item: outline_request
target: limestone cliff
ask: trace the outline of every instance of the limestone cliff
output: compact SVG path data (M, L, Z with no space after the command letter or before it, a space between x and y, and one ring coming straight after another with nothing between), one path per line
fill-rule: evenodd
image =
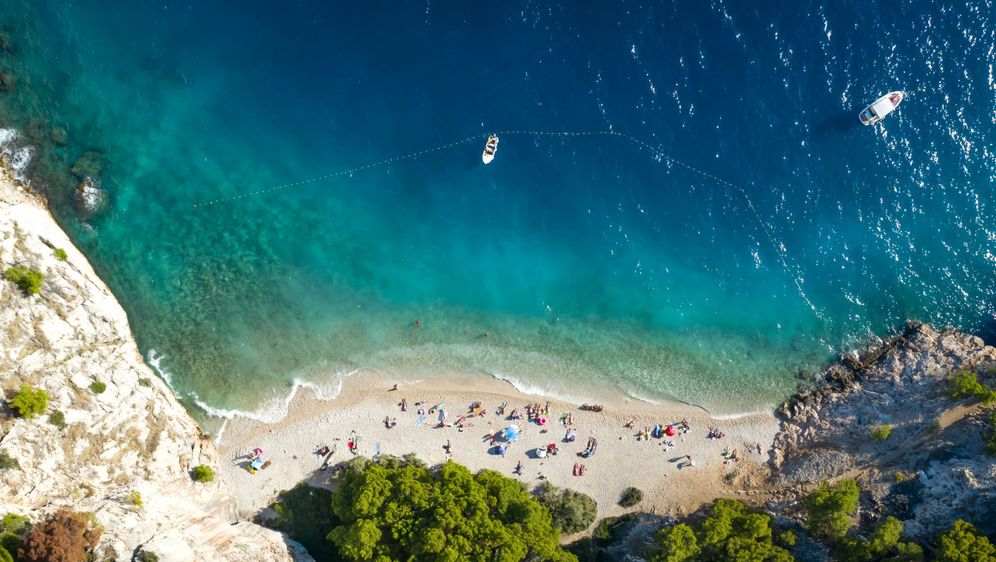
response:
M0 271L20 263L43 272L46 277L39 295L30 296L8 280L0 279L0 398L5 406L0 415L0 450L16 460L20 468L0 469L0 513L15 512L39 520L63 506L94 513L105 530L97 550L101 559L129 560L140 546L156 553L163 560L311 560L300 547L282 535L247 522L232 525L231 501L219 484L194 484L188 470L199 464L215 464L217 453L170 391L145 365L132 338L125 312L38 199L17 185L0 169ZM63 429L48 420L47 414L29 419L18 418L5 405L23 382L42 388L52 397L47 412L61 411L66 421ZM106 391L97 394L90 387L96 380L106 384ZM133 491L141 494L141 507L128 499ZM54 250L64 249L68 259L59 260Z

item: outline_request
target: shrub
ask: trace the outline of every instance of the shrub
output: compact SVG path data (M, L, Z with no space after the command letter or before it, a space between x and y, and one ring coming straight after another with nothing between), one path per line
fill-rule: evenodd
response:
M804 505L806 510L807 526L816 535L833 539L844 537L852 525L851 517L857 509L860 490L854 480L844 480L832 486L827 481L823 482L819 488L804 499Z
M0 520L0 532L10 532L21 536L30 527L30 523L27 517L11 513L6 513Z
M40 413L44 412L47 408L49 400L49 395L45 390L36 388L30 385L25 384L20 387L18 392L9 404L11 408L17 410L19 416L25 418L31 418Z
M14 562L13 558L7 549L0 545L0 562Z
M622 507L628 508L637 505L643 498L643 493L640 489L633 487L629 487L624 490L618 503Z
M62 510L46 521L34 526L25 536L17 552L18 562L85 562L88 558L88 552L96 545L102 530L95 526L88 515Z
M205 483L213 481L214 477L214 471L210 466L201 464L193 469L193 478L195 481Z
M147 387L151 387L152 385L151 380L143 377L138 379L138 383L140 386Z
M91 391L96 394L100 394L106 391L107 387L106 383L98 380L91 383L89 387Z
M137 562L159 562L159 558L158 555L150 551L142 550L136 558Z
M870 433L870 437L875 440L880 442L885 441L890 437L892 430L892 425L879 425L871 428Z
M15 469L20 469L19 462L4 451L0 451L0 470Z
M140 492L136 491L130 491L126 496L126 500L131 504L135 506L140 507L144 504Z
M0 550L5 550L8 554L16 552L22 540L22 536L30 529L30 523L27 518L16 514L9 513L4 515L0 521ZM0 560L4 560L1 555Z
M951 397L956 399L970 397L988 404L996 402L996 391L991 390L978 381L977 374L964 370L949 379Z
M553 518L553 525L565 534L573 534L586 530L595 520L597 513L597 506L594 499L582 493L568 489L559 489L545 481L536 489L536 500L547 509Z
M59 410L55 410L51 412L48 418L48 423L56 427L61 430L65 429L67 425L65 420L65 416L63 412Z
M989 561L996 559L996 548L990 542L986 536L982 534L972 525L960 519L953 524L951 529L940 536L934 560L938 562L946 562Z
M68 254L64 249L60 248L55 248L54 253L55 257L60 261L66 261L68 258Z
M39 271L30 268L24 265L16 265L7 269L5 273L6 279L16 284L24 291L28 294L34 295L39 293L45 276Z
M660 530L655 537L656 547L649 558L650 562L702 562L718 560L735 560L775 562L790 562L794 559L787 550L774 544L772 540L771 516L749 508L738 500L720 499L714 503L705 519L692 525L685 523Z

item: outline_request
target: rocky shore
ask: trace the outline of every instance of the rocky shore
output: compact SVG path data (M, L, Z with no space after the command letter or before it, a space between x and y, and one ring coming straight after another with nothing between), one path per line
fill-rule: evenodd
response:
M981 380L992 379L996 364L996 349L985 344L981 338L956 330L939 331L925 324L910 324L903 332L865 350L851 354L827 369L814 389L801 392L783 403L776 412L782 423L773 444L771 459L771 486L777 499L768 506L776 510L791 509L802 492L822 481L854 477L862 488L862 515L871 520L886 512L904 521L908 537L927 537L949 527L956 518L969 518L984 532L996 534L996 462L986 455L983 440L986 424L982 405L952 399L947 378L963 369L977 374Z
M130 332L126 313L49 214L44 203L0 170L0 271L21 264L45 274L40 294L31 295L4 279L0 284L0 435L0 450L13 466L0 470L0 513L17 513L38 522L64 507L80 512L91 512L104 530L96 550L99 559L130 560L139 549L157 554L159 560L311 560L301 547L280 534L248 522L236 523L234 503L222 483L194 483L189 472L194 465L217 463L217 452L164 383L145 366ZM44 390L50 397L47 413L28 419L17 416L6 404L24 383ZM47 417L60 411L62 420Z

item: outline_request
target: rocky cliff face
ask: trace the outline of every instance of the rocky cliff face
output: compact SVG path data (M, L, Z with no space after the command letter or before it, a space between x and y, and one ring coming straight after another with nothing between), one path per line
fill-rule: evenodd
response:
M0 413L0 450L16 460L20 468L0 469L0 513L15 512L39 520L63 506L94 513L105 529L98 551L101 559L129 560L139 546L156 553L163 560L311 560L300 546L277 533L246 522L233 525L231 501L219 484L194 484L189 474L190 467L216 462L214 449L162 381L146 367L131 336L126 314L41 203L0 171L0 271L19 263L44 272L45 278L41 293L32 297L7 280L0 279L0 398L5 406ZM48 413L59 411L64 414L64 429L50 422L47 414L28 419L18 418L5 405L23 382L44 389L51 397ZM96 394L90 387L96 380L106 384L106 391ZM134 491L142 496L141 507L129 499ZM56 248L64 249L68 257L64 262L56 257Z
M982 438L985 430L984 411L978 404L951 399L947 377L961 370L973 371L984 381L994 378L996 350L977 337L955 330L938 331L926 325L910 325L904 332L832 366L814 390L801 393L784 403L777 412L782 421L772 460L774 484L799 490L809 484L841 477L856 478L864 491L861 504L870 519L885 511L903 520L908 535L924 538L947 528L955 518L967 518L988 533L996 532L996 462L985 454ZM884 440L872 438L873 428L889 426L892 433Z

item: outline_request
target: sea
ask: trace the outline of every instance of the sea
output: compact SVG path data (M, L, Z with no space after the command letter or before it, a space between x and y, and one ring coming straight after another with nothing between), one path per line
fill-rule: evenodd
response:
M340 1L0 0L0 152L21 177L48 197L52 211L125 307L141 352L199 417L279 419L296 389L308 386L329 399L351 373L370 370L404 381L464 372L505 380L522 389L584 402L612 394L653 402L678 399L726 416L770 409L831 360L916 319L992 337L996 331L996 6L992 0L876 2L863 0L538 2ZM878 125L862 126L856 116L867 104L894 89L907 93L901 106ZM501 139L494 163L483 165L481 153L489 133Z

